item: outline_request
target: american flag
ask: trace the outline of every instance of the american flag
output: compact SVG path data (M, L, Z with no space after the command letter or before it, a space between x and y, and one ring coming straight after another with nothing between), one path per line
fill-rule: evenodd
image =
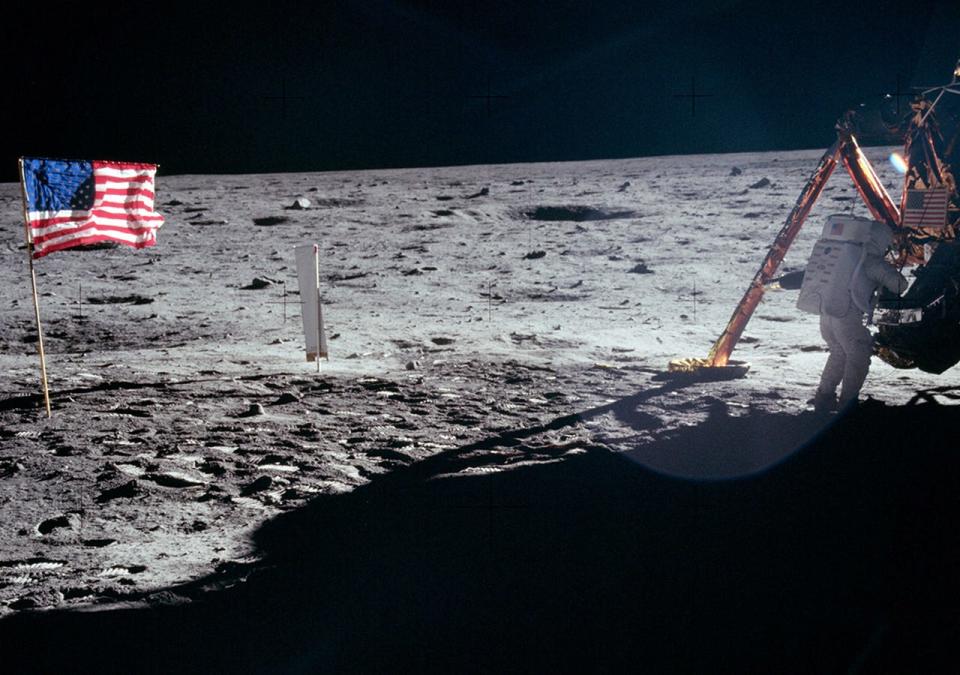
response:
M152 164L100 161L83 161L23 158L23 183L30 236L33 243L33 257L38 258L58 250L105 241L112 241L139 248L156 244L156 230L163 224L164 218L154 211L154 179L157 166Z
M946 223L947 210L949 195L947 188L931 188L922 190L918 189L908 189L901 220L902 227L912 227L943 228Z

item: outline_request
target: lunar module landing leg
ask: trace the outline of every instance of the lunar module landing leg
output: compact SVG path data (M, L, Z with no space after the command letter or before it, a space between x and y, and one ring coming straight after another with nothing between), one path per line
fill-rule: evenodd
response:
M706 358L689 358L672 360L667 368L670 373L705 379L725 379L745 376L749 368L749 364L730 360L730 356L751 316L771 283L782 261L839 161L843 162L857 189L874 218L887 223L895 231L900 220L898 208L891 199L848 128L841 124L838 128L838 139L823 155L816 169L806 184L795 205L722 333L712 347Z

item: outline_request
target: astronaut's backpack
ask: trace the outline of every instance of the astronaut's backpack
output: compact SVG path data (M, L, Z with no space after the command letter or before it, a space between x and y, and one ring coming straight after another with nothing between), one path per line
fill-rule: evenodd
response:
M804 275L797 306L800 310L811 313L841 316L846 313L852 301L850 291L854 275L858 272L866 254L866 245L876 224L874 220L848 215L837 214L828 217L820 238L814 246Z

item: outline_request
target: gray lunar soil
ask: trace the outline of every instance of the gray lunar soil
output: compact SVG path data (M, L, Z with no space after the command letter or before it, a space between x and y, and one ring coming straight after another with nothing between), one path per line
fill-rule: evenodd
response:
M567 163L272 175L157 177L157 210L166 217L155 248L58 252L35 262L54 416L49 421L41 409L39 369L18 184L0 184L0 308L0 616L30 609L189 602L189 593L172 590L202 579L198 592L230 586L257 568L260 556L251 536L263 524L320 496L345 493L442 452L459 448L475 459L458 470L479 474L563 460L602 446L655 472L694 482L733 479L766 470L792 455L825 426L805 412L826 356L815 318L795 309L796 293L771 292L761 305L733 356L752 365L747 379L675 386L657 379L672 357L704 356L725 324L822 152L821 150ZM315 241L320 247L321 287L331 357L319 373L305 360L292 248ZM743 447L727 438L684 448L670 442L678 431L720 416L746 419L757 412L793 415L796 426L755 431L770 440ZM846 175L839 168L782 268L802 269L827 213L867 214ZM875 360L863 394L899 406L956 376L899 371ZM899 178L886 161L889 148L867 151L892 194L899 196ZM308 208L291 208L299 197L309 201Z

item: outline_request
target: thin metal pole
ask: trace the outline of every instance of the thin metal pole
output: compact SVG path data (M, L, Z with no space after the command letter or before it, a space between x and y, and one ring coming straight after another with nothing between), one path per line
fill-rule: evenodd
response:
M693 286L693 292L692 296L693 298L693 315L694 323L696 323L697 299L696 281L694 279Z
M492 331L492 282L488 281L488 285L487 289L488 293L488 322Z
M40 361L45 406L48 418L52 417L47 376L42 332L37 289L36 278L33 261L33 244L29 224L23 157L19 161L19 165L21 184L21 191L28 259L32 286L32 293L38 338L38 350Z
M322 341L321 312L320 295L319 272L319 248L317 244L314 244L315 267L316 279L317 301L317 320L316 324L317 328L317 350L316 357L317 373L321 373L321 351Z

